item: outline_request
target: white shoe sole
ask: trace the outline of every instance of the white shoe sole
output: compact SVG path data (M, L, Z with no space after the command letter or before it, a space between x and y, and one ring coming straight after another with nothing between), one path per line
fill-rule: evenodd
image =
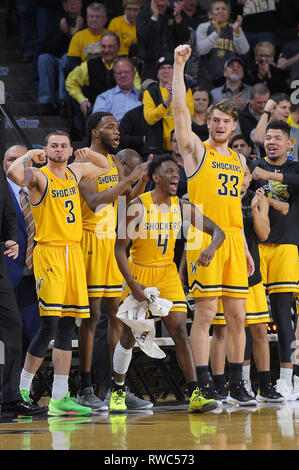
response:
M275 399L271 399L258 395L257 394L256 399L258 402L271 403L278 403L285 402L287 398L283 397Z
M257 405L257 401L254 399L249 400L245 402L241 402L234 398L230 396L228 396L226 400L227 403L242 406L253 406Z

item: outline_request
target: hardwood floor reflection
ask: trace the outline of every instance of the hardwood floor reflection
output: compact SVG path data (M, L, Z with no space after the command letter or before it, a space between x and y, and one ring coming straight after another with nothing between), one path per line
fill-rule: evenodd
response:
M0 450L109 450L113 451L130 450L286 450L299 450L299 401L280 404L260 404L256 407L241 408L225 405L217 410L203 414L189 414L186 405L166 405L156 407L152 410L136 412L130 412L126 415L110 415L106 412L89 417L66 417L22 418L12 421L1 419L0 424Z

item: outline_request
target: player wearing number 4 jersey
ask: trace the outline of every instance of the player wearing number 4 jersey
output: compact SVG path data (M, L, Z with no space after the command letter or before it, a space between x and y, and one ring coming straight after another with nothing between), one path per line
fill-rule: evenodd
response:
M248 294L248 276L254 272L254 263L248 249L243 230L240 192L244 174L245 157L236 153L228 147L228 142L236 126L238 116L237 111L232 102L225 100L211 106L208 110L209 139L204 143L192 132L190 116L186 104L186 90L184 82L184 67L191 54L191 46L183 45L176 47L174 55L173 98L176 134L188 181L188 193L190 201L195 204L202 204L204 214L214 220L225 232L226 238L222 246L216 253L208 268L204 269L201 265L194 268L194 261L201 252L187 248L187 262L190 293L195 301L195 314L190 336L193 353L196 363L199 382L205 396L217 398L208 370L210 345L209 336L210 325L217 312L218 297L222 297L225 318L227 325L227 354L229 365L229 384L230 394L234 401L243 403L251 399L246 392L242 379L242 364L244 359L245 341L244 323L245 319L245 301ZM203 250L208 242L208 237L204 236Z
M36 230L35 240L37 244L33 254L33 262L41 320L40 330L29 346L21 376L20 389L24 400L30 401L30 388L34 375L42 363L50 341L55 337L53 353L54 377L51 399L49 405L49 415L61 415L68 414L83 415L92 413L91 408L81 406L71 399L68 390L68 381L72 352L72 341L75 318L88 318L89 311L84 262L80 246L82 231L82 222L78 184L81 178L91 178L105 174L110 170L110 164L104 156L87 148L75 151L76 160L89 159L89 162L84 163L77 161L67 167L67 162L73 152L69 136L63 131L55 131L46 138L44 150L30 150L12 164L7 175L18 185L27 186ZM47 164L40 169L31 167L33 163L45 164L47 157Z
M222 230L206 217L194 206L187 201L181 200L175 196L177 190L179 178L179 169L174 159L168 155L163 155L153 159L149 166L149 175L155 183L155 189L151 192L144 193L129 204L125 223L126 229L126 237L116 237L115 254L118 265L126 281L122 301L130 294L139 302L148 301L143 291L147 287L155 287L159 290L161 298L167 299L173 303L168 314L163 320L175 344L178 362L186 380L190 398L189 411L194 412L208 411L217 407L217 401L204 399L199 392L193 358L186 327L186 318L187 312L186 301L182 285L173 259L175 242L182 225L183 217L199 229L210 235L210 243L195 262L201 265L208 266L216 251L223 242L224 234ZM124 325L122 335L115 349L113 360L114 379L115 381L110 401L110 412L125 412L125 376L130 364L135 339L129 327ZM127 259L127 248L131 240L130 259Z

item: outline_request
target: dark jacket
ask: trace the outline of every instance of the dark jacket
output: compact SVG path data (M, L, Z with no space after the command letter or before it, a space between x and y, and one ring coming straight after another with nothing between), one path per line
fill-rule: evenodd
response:
M271 94L277 93L277 92L289 94L290 90L287 84L285 72L270 63L269 69L270 69L271 78L258 78L258 68L257 64L253 63L248 66L246 70L246 76L243 80L249 85L254 85L257 83L264 83L268 87Z
M143 105L132 109L126 113L120 122L119 128L120 134L120 145L121 149L132 148L142 156L143 156L144 138L147 134L148 129L148 125L144 118L143 111Z
M67 53L70 41L75 31L74 29L75 25L75 20L68 15L63 11L59 16L52 20L48 28L45 40L45 44L44 48L42 52L45 53L51 54L57 58L61 58L65 54ZM67 23L69 27L69 33L65 34L60 27L60 22L62 18L65 18ZM83 29L85 26L83 24Z
M18 232L16 214L8 185L3 169L1 167L0 172L0 190L1 194L0 203L0 237L1 242L6 242L4 241L11 240L18 241ZM7 274L6 267L3 256L1 251L0 258L0 278Z
M98 95L103 92L114 87L116 84L113 73L112 69L110 70L106 68L101 58L97 56L97 58L90 59L87 63L89 80L89 86L83 87L83 92L88 98L91 103L93 103Z
M249 103L248 102L244 109L239 111L239 113L238 120L240 125L241 131L241 133L249 138L250 138L251 131L257 126L258 120L250 111L249 107Z
M172 8L168 7L163 15L162 14L156 22L151 19L152 13L150 8L144 8L139 14L136 21L136 31L139 48L138 54L140 59L147 61L156 60L163 56L173 56L173 51L178 45L186 42L189 38L190 32L187 26L182 22L178 24L174 21L173 12Z
M156 124L148 126L147 135L144 147L144 153L147 154L153 153L154 154L159 154L164 153L163 146L163 119L160 119ZM156 106L162 103L162 97L160 89L159 83L155 83L150 85L147 89Z

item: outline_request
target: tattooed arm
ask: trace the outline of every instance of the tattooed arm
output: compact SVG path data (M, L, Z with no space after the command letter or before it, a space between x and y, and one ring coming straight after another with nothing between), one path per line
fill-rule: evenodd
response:
M8 170L7 176L19 186L27 186L30 194L30 199L32 203L39 202L41 196L43 195L46 188L47 181L45 176L39 169L32 166L34 162L40 164L46 163L46 158L44 150L40 149L34 149L30 150L24 155L15 160Z

